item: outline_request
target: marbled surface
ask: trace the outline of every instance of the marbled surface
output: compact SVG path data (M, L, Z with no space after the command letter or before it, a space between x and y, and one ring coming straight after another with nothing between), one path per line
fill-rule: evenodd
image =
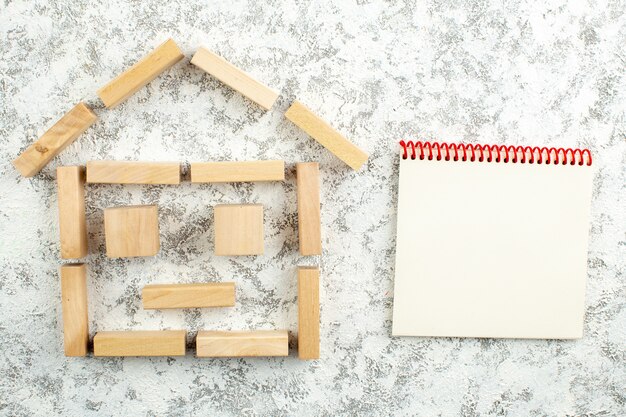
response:
M262 2L232 0L215 3L138 1L2 1L0 5L0 269L0 414L10 416L172 415L409 415L626 416L625 197L626 172L626 25L624 1L427 1L414 3L372 1ZM590 147L595 167L584 339L576 341L390 338L397 192L397 140L405 137L489 143ZM88 291L91 330L184 328L190 331L186 358L69 358L63 357L55 167L105 159L207 161L211 160L286 159L289 169L285 183L229 185L132 186L87 186L87 208L90 245ZM197 329L297 328L296 265L319 264L322 269L322 360L304 363L295 357L264 359L199 360L194 357L191 343ZM156 258L118 260L104 257L103 207L142 203L158 203L163 248ZM95 104L100 121L33 179L20 178L9 162L79 99ZM255 202L265 204L266 256L227 258L213 256L212 205L226 202ZM146 283L236 280L238 304L229 310L143 311L138 292ZM94 91L168 37L176 39L187 58L114 110L103 110ZM323 256L306 258L298 257L294 162L318 159L321 165L322 187ZM188 63L197 46L206 45L282 93L277 105L267 113ZM357 174L284 119L283 112L296 96L371 155L367 165Z

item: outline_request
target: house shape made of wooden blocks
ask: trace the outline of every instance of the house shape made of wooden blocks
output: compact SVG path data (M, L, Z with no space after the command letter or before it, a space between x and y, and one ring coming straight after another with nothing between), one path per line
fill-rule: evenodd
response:
M90 161L85 166L60 167L57 172L59 199L59 217L62 259L80 259L88 255L84 192L85 183L175 185L181 183L181 164L172 162ZM159 218L157 205L109 207L104 212L106 254L109 258L156 256L160 250ZM219 204L214 206L215 254L219 256L254 256L264 254L264 207L258 204ZM220 332L200 331L196 343L198 357L249 356L288 356L288 332L284 330ZM185 354L186 331L182 330L126 331L99 332L94 339L94 356L177 356ZM24 176L33 176L98 119L87 104L81 102L68 112L39 139L14 160L15 167ZM66 356L86 356L88 338L86 264L68 263L61 267L64 329ZM173 40L169 39L96 92L107 109L114 108L183 58L184 54ZM145 309L226 307L235 305L235 287L232 283L213 283L147 285L143 291ZM299 253L303 256L322 255L319 164L315 162L296 163ZM281 181L285 180L285 162L278 160L262 161L227 161L191 163L191 183ZM298 271L299 358L316 360L320 355L319 268L302 266ZM357 172L367 161L369 156L299 101L294 101L285 114L288 119ZM200 47L190 62L240 93L265 110L271 109L279 96L278 92L264 85L217 54Z

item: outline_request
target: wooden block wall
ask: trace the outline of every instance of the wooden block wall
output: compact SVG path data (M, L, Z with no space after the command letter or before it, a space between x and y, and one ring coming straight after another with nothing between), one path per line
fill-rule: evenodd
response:
M86 256L88 251L88 243L85 213L85 201L84 192L85 174L84 167L78 166L67 166L57 168L58 209L61 255L62 259L78 259Z
M194 183L209 183L242 182L283 181L285 177L285 170L284 161L280 160L268 160L266 161L218 162L200 162L191 164L191 181Z
M179 162L146 162L124 161L91 161L87 163L87 183L94 183L121 184L180 184L181 170Z
M94 356L98 357L105 356L184 356L186 349L186 330L164 330L162 331L102 331L97 333L94 338Z
M305 256L312 255L321 255L322 251L321 242L321 228L320 195L319 164L314 162L300 163L296 164L297 186L298 226L299 245L300 254Z
M88 318L86 268L85 264L68 264L62 265L60 269L61 281L61 292L63 323L63 331L65 356L86 356L88 348L89 331L88 322Z
M320 356L320 315L319 292L319 269L315 267L299 267L298 272L298 353L300 359L318 359Z
M288 332L286 331L199 331L196 341L197 353L197 357L236 357L259 356L288 356Z

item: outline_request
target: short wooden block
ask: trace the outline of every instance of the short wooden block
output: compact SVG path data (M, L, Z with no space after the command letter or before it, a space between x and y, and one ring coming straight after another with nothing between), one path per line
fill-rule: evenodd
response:
M119 104L143 87L184 57L183 53L172 39L168 40L156 48L148 55L136 63L130 68L115 78L96 92L107 108L111 108Z
M85 175L84 168L80 166L66 166L57 168L57 179L58 199L59 221L61 256L64 259L74 259L81 258L87 255L87 233L85 215L85 204L84 191Z
M48 164L50 160L56 156L64 149L72 143L90 126L97 120L97 116L93 112L87 105L81 102L68 112L33 144L18 156L13 162L16 169L25 177L32 177Z
M300 359L318 359L320 356L320 316L319 293L319 269L316 267L298 267L298 353Z
M191 182L196 183L213 183L238 182L284 181L285 176L285 170L284 161L280 160L268 160L266 161L221 162L200 162L191 164Z
M300 102L295 101L284 115L291 121L352 168L358 171L367 160L368 155L344 137Z
M297 183L298 223L299 244L300 254L305 256L312 255L320 255L322 250L321 245L321 226L320 203L319 164L315 162L296 163Z
M197 357L233 357L284 356L288 356L288 331L199 331L196 340L196 349Z
M104 210L105 235L107 256L112 258L123 257L153 256L158 253L160 246L158 218L158 210L156 205L145 205L141 206L128 206L108 208Z
M88 319L86 269L86 265L82 264L68 264L62 265L60 270L61 278L61 292L63 321L64 343L65 356L84 356L87 354L89 334Z
M248 204L246 205L218 205L214 207L215 241L215 254L219 256L242 255L259 255L264 253L264 239L263 206L256 204Z
M221 282L219 283L168 284L145 285L142 291L143 309L149 309L199 308L214 307L231 307L235 305L235 282Z
M278 98L278 93L272 89L264 85L253 78L248 74L230 63L220 56L205 48L200 47L190 62L218 79L222 82L245 96L266 110L270 109Z
M94 183L121 184L180 184L181 171L179 162L144 162L122 161L91 161L87 163L87 183Z
M186 349L186 330L168 330L166 331L104 331L96 333L94 340L94 356L98 357L117 356L184 356Z

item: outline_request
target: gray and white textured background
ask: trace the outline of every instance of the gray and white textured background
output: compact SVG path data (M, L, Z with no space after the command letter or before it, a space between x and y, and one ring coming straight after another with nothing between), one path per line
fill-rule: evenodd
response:
M233 0L203 4L189 1L2 1L0 5L0 415L68 415L415 415L626 416L626 312L625 303L626 25L624 1L424 1L413 3L372 1L262 2ZM492 143L590 147L597 170L594 183L584 339L576 341L390 338L397 192L397 140L404 137ZM284 158L290 165L285 183L232 185L130 186L89 186L87 200L91 253L88 258L90 330L188 328L190 348L186 358L67 358L63 357L55 173L56 166L105 159L202 161ZM211 360L194 358L191 343L196 329L297 328L296 265L320 263L322 270L322 360L304 363L295 358ZM169 37L176 39L187 58L114 110L96 109L101 120L33 179L20 178L9 162L79 100L98 102L94 91ZM160 209L162 250L156 258L115 260L105 258L102 209L108 206L156 202ZM266 206L266 256L220 259L212 254L212 205L226 202L260 202ZM146 283L236 280L238 303L233 309L150 312L142 310L138 291ZM308 160L321 161L324 256L304 259L297 255L297 223L293 163ZM296 96L372 155L366 167L356 174L281 116ZM205 45L283 93L274 109L265 112L188 63L197 46Z

